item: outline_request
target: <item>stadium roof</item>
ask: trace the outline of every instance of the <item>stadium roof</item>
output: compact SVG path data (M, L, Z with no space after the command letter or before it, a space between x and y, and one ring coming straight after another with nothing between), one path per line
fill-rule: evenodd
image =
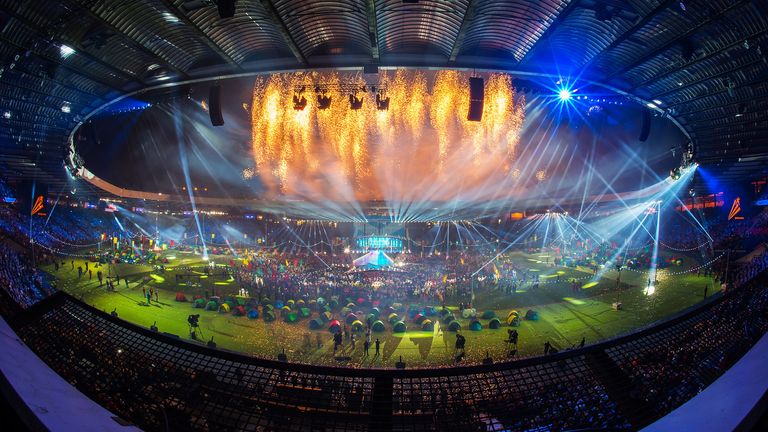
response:
M125 0L103 1L69 0L0 0L0 169L8 179L34 179L60 185L66 179L62 165L69 133L86 114L123 93L160 84L250 72L329 67L360 67L364 65L480 68L560 74L599 82L648 101L659 100L658 107L679 122L693 140L700 164L721 164L724 173L737 178L764 173L762 159L768 156L768 1L723 0L343 0L333 1L275 0L239 0L232 18L220 18L216 2L209 0Z

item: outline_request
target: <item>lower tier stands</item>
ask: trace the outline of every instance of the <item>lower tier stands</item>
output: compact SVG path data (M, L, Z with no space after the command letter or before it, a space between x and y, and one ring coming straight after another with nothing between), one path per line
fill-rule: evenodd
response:
M246 430L332 431L511 430L638 429L667 414L715 380L767 331L768 293L761 285L750 284L658 325L633 334L580 349L508 363L437 369L373 370L324 367L260 359L196 345L123 322L60 292L19 314L10 321L18 334L47 364L79 390L109 410L145 430L241 431Z

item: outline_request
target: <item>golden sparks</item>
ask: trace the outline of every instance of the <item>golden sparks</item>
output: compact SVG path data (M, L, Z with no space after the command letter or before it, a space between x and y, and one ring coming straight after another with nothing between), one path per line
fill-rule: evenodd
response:
M514 159L525 116L525 99L515 93L510 76L505 74L485 74L485 103L481 123L466 120L469 104L468 73L448 70L436 72L399 69L381 72L377 82L368 83L368 92L361 89L367 85L362 75L344 72L302 72L259 77L254 84L251 108L253 156L256 172L269 193L295 195L321 194L342 189L350 192L358 200L397 199L409 194L414 185L424 185L461 174L463 186L478 183L497 173L507 173ZM371 84L384 89L383 96L390 98L389 111L377 111ZM305 109L295 110L293 104L294 90L302 88L307 102ZM331 107L319 110L317 90L331 98ZM350 93L363 100L362 108L355 110L350 107ZM457 165L472 168L460 173L455 172Z

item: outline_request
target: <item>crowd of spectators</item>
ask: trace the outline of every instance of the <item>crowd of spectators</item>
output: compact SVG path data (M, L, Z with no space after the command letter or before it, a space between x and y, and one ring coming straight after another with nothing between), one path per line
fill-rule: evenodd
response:
M12 246L0 240L0 288L17 304L23 308L27 308L53 293L54 289L50 285L42 272L36 269L28 257Z
M765 278L761 278L730 293L729 297L661 335L653 335L612 349L611 354L622 369L632 379L632 397L650 405L659 416L671 411L701 391L737 361L768 329L768 292L765 288Z

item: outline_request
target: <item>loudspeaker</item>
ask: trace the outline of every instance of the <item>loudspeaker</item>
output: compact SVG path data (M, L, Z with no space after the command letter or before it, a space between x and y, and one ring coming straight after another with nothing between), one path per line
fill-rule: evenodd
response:
M642 121L640 134L639 139L640 142L646 142L649 136L651 124L651 118L649 110L644 109L642 113Z
M215 126L220 126L224 125L224 121L223 116L221 110L221 88L218 84L214 86L210 87L209 94L209 113L212 125Z
M217 2L218 12L221 18L230 18L234 16L236 9L236 0L218 0Z
M467 119L470 121L481 121L482 117L484 100L484 82L483 78L475 77L469 77L470 101L470 105Z
M367 64L363 66L363 73L366 74L378 74L378 65L374 64Z

